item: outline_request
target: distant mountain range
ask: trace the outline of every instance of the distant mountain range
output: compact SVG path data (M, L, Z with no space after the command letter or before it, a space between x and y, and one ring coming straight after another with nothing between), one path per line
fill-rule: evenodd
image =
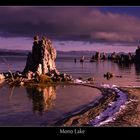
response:
M8 56L12 55L19 56L27 56L28 53L32 51L28 50L12 50L4 49L0 49L0 56L6 56L4 55ZM81 55L90 56L96 53L96 51L67 51L69 52L61 51L57 51L57 55L59 56L66 55L79 55L83 56ZM123 53L126 54L123 52L119 52L121 53L117 53L119 54ZM112 53L108 53L106 54L110 54Z
M27 56L28 53L32 51L28 50L12 50L4 49L0 49L0 55L4 56L2 55L6 56L4 55L16 55L23 56ZM68 55L89 55L95 53L95 51L90 52L92 51L67 51L69 52L61 51L57 51L57 54L60 55L65 55L63 54Z
M0 49L0 54L1 56L10 55L15 55L18 56L16 55L21 56L25 56L31 51L27 50L12 50L4 49Z

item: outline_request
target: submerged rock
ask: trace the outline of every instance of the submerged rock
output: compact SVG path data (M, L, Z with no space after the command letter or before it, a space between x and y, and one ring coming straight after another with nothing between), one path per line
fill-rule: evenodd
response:
M87 79L87 83L93 83L94 85L95 79L96 78L92 77Z
M115 74L108 72L105 74L104 73L104 77L105 77L109 80L111 78L115 76Z

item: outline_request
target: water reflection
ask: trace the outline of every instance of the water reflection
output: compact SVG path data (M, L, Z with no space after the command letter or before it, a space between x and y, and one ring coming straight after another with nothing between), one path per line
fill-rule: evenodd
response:
M130 71L132 64L130 63L117 63L120 70L128 70L129 69Z
M136 75L140 75L140 64L136 63L135 62L135 67Z
M38 87L26 88L27 93L29 98L32 99L33 108L33 112L36 113L42 114L42 113L47 111L53 108L55 104L54 105L54 101L56 98L56 87L54 86L49 86L47 87Z

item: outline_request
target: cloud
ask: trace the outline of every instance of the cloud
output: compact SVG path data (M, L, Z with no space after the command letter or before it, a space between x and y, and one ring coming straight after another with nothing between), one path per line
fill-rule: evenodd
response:
M95 34L94 32L93 38L100 39L98 40L102 39L106 41L113 42L117 41L118 42L123 42L127 41L130 42L134 42L135 40L136 39L132 36L131 35L122 33L123 34L112 32L96 32Z
M127 14L114 13L101 11L97 8L93 7L22 7L16 6L14 7L0 7L0 20L1 18L0 27L0 36L5 37L32 37L36 34L45 35L56 40L66 40L87 41L93 42L116 43L138 43L140 35L140 18Z

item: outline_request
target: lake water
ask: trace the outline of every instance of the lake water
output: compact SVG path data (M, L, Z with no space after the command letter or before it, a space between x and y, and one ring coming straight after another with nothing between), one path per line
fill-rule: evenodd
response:
M140 65L131 64L125 65L125 64L120 65L116 63L109 61L90 62L89 63L90 57L91 56L87 56L85 57L85 61L84 63L80 63L79 60L81 56L69 55L65 55L63 56L59 56L56 61L56 65L58 70L62 73L66 73L71 75L74 77L72 78L77 78L82 77L84 81L85 80L90 77L94 77L96 85L97 84L106 83L111 84L115 84L121 86L125 86L132 85L139 86L140 84ZM0 57L0 72L7 71L8 69L8 63L10 66L10 70L14 71L13 72L18 70L21 71L22 71L25 65L26 61L26 57ZM108 71L113 73L117 76L122 76L122 78L116 77L112 78L109 80L105 79L103 75ZM77 58L77 62L75 64L74 62L74 58ZM2 59L5 58L5 60ZM6 60L6 64L5 62Z
M54 86L49 87L31 88L25 88L23 87L19 88L11 89L6 85L0 87L0 126L40 126L42 123L51 124L55 121L64 117L67 113L84 106L92 101L94 101L101 96L100 92L96 89L87 87L77 86L60 86L52 87ZM76 56L64 55L66 56L61 56L57 58L56 63L57 68L61 73L65 73L69 74L73 76L73 78L77 78L81 77L85 80L90 77L95 77L95 84L104 84L102 83L113 84L123 86L133 85L138 86L140 85L140 66L135 64L125 65L119 65L116 63L109 61L89 62L90 56L86 58L85 63L80 63L79 60L81 56ZM9 56L5 57L0 56L0 72L5 72L9 69L14 72L15 71L22 71L25 65L26 61L26 57L20 57L16 56L10 57ZM108 71L113 73L118 76L122 76L122 78L116 77L109 80L106 79L102 76ZM77 58L77 63L74 62L74 58Z
M100 91L94 88L85 87L81 86L67 85L68 86L60 85L59 86L55 86L27 88L19 88L11 89L6 86L1 87L0 92L0 126L40 126L44 124L44 122L46 126L52 125L55 122L69 114L69 113L84 107L88 104L95 101L97 98L101 96L101 95Z

